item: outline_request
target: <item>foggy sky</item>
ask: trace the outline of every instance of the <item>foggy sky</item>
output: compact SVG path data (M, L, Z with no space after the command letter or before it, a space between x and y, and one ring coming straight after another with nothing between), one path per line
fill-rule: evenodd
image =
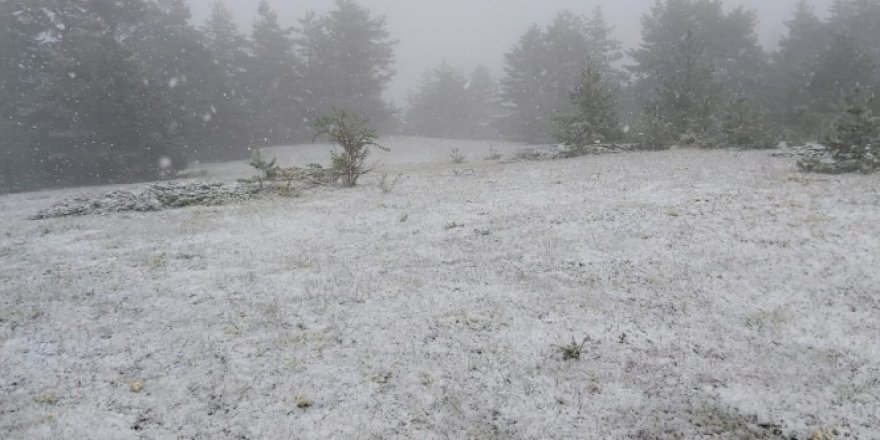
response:
M396 49L397 59L397 74L386 96L400 105L405 105L408 92L417 86L425 69L434 66L444 59L469 74L478 64L485 64L497 76L501 75L503 54L507 52L532 23L548 25L558 11L565 9L578 13L588 14L597 6L601 7L608 23L615 26L615 37L622 41L626 49L636 47L640 40L640 20L656 0L359 0L360 4L371 10L374 15L385 15L391 35L400 41ZM760 13L759 33L764 47L773 48L785 31L783 22L791 17L797 0L726 0L728 7L742 5L756 10ZM279 15L282 24L292 26L309 10L323 12L333 7L333 0L270 0L271 5ZM236 14L241 30L248 33L255 16L258 2L254 0L225 0L230 9ZM200 26L209 13L213 0L190 0L195 22ZM813 0L817 13L824 16L832 0Z

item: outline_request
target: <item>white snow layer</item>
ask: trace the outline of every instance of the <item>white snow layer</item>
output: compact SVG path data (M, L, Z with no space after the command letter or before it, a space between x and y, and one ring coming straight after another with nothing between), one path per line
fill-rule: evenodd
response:
M405 175L389 194L377 189L378 173L354 189L317 189L297 198L256 199L226 206L29 221L26 217L83 189L0 196L0 437L9 439L246 438L512 438L676 439L681 438L805 438L822 429L864 439L880 439L880 176L816 176L797 173L792 159L772 158L767 152L677 151L592 156L569 160L504 164L482 160L489 143L397 139L382 171ZM284 165L324 159L327 150L274 149ZM232 179L250 172L241 164L206 166L214 178ZM587 338L580 360L564 360L558 347ZM447 158L449 146L459 146L470 162L454 166ZM494 144L507 154L521 146Z

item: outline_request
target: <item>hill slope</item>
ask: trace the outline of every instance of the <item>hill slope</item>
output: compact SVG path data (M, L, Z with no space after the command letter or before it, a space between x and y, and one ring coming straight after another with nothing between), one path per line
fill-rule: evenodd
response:
M445 159L388 161L387 172L405 176L389 194L375 188L375 174L354 190L318 189L295 199L273 198L220 207L199 207L153 213L27 221L23 218L76 190L0 196L0 438L567 438L693 438L721 433L718 438L805 438L814 430L833 427L863 439L880 437L880 341L880 222L880 181L874 176L825 177L796 174L791 160L769 158L765 152L679 151L598 156L563 161L504 164L479 161L488 145L473 144L469 165L451 165ZM580 360L564 360L558 346L586 339ZM211 167L231 178L237 167Z

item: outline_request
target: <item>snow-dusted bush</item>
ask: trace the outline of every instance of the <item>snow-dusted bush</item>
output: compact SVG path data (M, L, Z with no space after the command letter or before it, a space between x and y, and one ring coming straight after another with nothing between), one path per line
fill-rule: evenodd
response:
M335 143L341 147L341 151L335 150L331 152L332 169L343 186L350 187L356 186L360 177L374 170L376 166L366 163L372 146L387 151L388 149L376 143L378 135L375 130L367 126L367 121L359 115L341 110L334 110L333 112L318 118L315 129L315 138L323 137Z

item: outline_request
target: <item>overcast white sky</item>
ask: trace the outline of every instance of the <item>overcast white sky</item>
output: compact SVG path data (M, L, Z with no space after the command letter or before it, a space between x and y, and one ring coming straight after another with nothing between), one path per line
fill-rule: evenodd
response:
M503 56L532 23L547 24L559 10L567 9L580 13L589 13L597 6L601 6L608 22L615 26L616 37L628 48L638 45L640 38L640 20L656 0L359 0L360 4L370 9L374 14L386 16L389 30L400 42L397 48L397 75L388 92L388 97L403 105L409 90L417 85L426 67L435 65L444 59L468 73L479 64L484 64L500 76ZM784 31L783 21L790 18L797 0L727 0L728 7L743 5L758 10L761 17L759 28L762 44L773 48ZM333 0L269 0L285 25L292 25L309 10L321 12L333 7ZM258 4L258 0L224 0L235 13L244 32L249 32ZM195 22L201 25L209 12L213 0L189 0L192 6ZM814 0L817 12L824 15L831 0Z

